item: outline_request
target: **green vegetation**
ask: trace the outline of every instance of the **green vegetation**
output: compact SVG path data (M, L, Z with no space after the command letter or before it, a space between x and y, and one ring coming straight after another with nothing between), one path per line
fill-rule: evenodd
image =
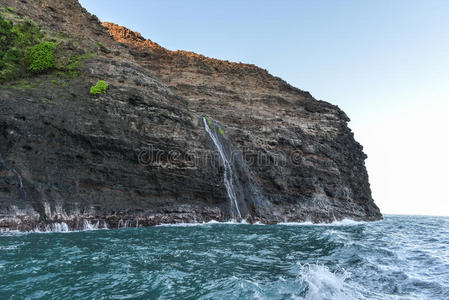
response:
M97 45L99 47L103 47L103 44L100 42L98 42Z
M56 67L58 70L57 74L66 78L75 78L80 75L79 74L79 69L83 60L97 56L95 52L89 52L82 55L69 56L68 58L63 56L57 59L56 63Z
M61 31L58 33L58 37L61 39L65 39L69 36L68 35L65 31Z
M211 119L209 118L211 117L206 116L205 118L209 126L209 128L213 129L211 128L213 128L213 124Z
M15 10L11 7L7 7L7 9L8 11L13 13L14 11Z
M210 117L206 116L205 117L205 118L210 129L213 130L214 126L213 122ZM218 129L219 134L224 135L224 133L220 126L217 126L217 131Z
M68 83L64 81L59 78L57 79L55 79L51 80L51 83L58 86L67 87L68 85Z
M108 84L103 80L99 80L96 85L92 86L90 90L90 94L95 95L106 94L106 92L108 88Z
M31 48L28 54L28 59L29 63L28 70L33 72L38 73L51 69L55 67L55 51L57 44L53 42L41 42Z
M7 85L3 85L7 88L10 88L16 90L20 90L31 89L35 88L35 86L34 84L29 82L25 80L18 80L20 81L11 82L11 83Z
M0 82L17 79L27 74L28 68L30 65L30 57L33 63L33 69L38 67L42 62L39 57L37 52L31 53L32 48L41 41L42 35L39 29L35 23L28 19L23 19L15 24L10 20L4 17L4 15L11 17L14 10L7 9L8 13L4 8L0 11Z
M0 82L11 80L18 78L26 72L28 63L27 58L27 54L31 46L35 45L41 38L40 31L34 22L27 20L19 24L13 24L12 21L5 19L0 14Z
M65 80L79 76L79 71L81 64L84 59L90 58L96 55L95 44L91 45L90 52L80 55L80 49L73 50L78 45L78 41L76 37L69 36L66 32L56 32L42 31L30 18L19 16L11 9L0 6L0 83L4 85L10 81L12 82L46 72L63 77Z

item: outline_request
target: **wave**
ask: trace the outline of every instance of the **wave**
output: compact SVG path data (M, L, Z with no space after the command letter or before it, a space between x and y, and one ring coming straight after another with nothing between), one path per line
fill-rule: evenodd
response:
M220 222L215 220L212 220L207 222L202 222L182 223L173 223L159 224L154 227L187 227L198 226L217 225L252 225L245 220L243 220L239 222L235 220L226 221L224 222ZM261 224L256 224L259 225L263 225Z
M0 234L1 236L5 236L20 235L30 233L28 232L24 232L17 230L11 230L8 228L1 228L0 230Z
M155 227L186 227L195 226L220 225L252 225L275 226L279 225L286 226L356 226L366 224L371 224L381 222L384 220L372 221L357 221L350 219L345 219L338 221L334 221L330 223L314 223L309 221L301 222L281 222L274 224L266 224L259 222L249 223L244 219L240 221L233 220L221 222L221 221L212 220L207 222L178 223L174 223L160 224Z
M292 226L354 226L366 224L370 223L369 224L377 222L382 222L382 220L376 221L369 221L371 222L365 221L357 221L350 219L345 219L338 221L334 221L330 223L313 223L309 221L301 222L282 222L275 224L277 225Z
M0 234L0 269L7 275L3 283L11 292L22 291L22 298L36 294L36 287L54 292L56 298L76 298L80 290L71 288L73 275L66 271L67 263L73 270L79 270L77 281L83 292L99 299L104 295L118 294L150 299L156 294L163 298L224 299L300 299L304 300L341 299L446 299L449 294L447 236L449 230L448 223L435 218L387 217L380 224L356 226L365 222L345 221L319 228L313 224L296 223L292 225L313 225L308 227L285 227L281 225L250 226L235 222L220 223L216 221L192 224L169 224L161 226L187 226L183 228L142 228L135 230L100 230L90 233L68 235L64 233L57 233L51 236L13 231ZM103 221L92 220L84 228L93 230L103 226ZM66 230L62 223L49 229L62 231ZM131 286L142 286L137 294L132 294ZM119 225L111 223L109 228L115 228ZM12 238L2 238L6 236L18 234ZM31 279L36 285L28 285ZM83 220L78 224L83 229ZM139 276L132 270L139 270ZM355 225L345 227L337 225Z
M326 266L314 264L307 264L302 267L298 277L299 284L301 285L302 289L306 291L304 296L302 299L312 300L329 299L343 300L356 299L360 299L360 295L356 293L356 288L348 283L347 280L350 276L348 272L344 271L340 273L332 272Z
M206 222L179 223L173 223L159 224L155 227L187 227L196 226L219 225L255 225L274 226L278 225L289 226L354 226L379 222L381 222L384 220L374 221L357 221L350 219L344 219L340 221L336 221L329 223L313 223L309 221L301 222L282 222L275 224L266 224L259 222L249 223L245 220L237 221L236 220L224 221L224 222L213 220Z

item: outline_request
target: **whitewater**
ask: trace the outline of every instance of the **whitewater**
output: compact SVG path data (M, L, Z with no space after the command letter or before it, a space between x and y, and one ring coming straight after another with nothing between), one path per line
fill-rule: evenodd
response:
M274 225L258 225L213 222L204 224L148 227L107 230L95 224L86 225L86 231L68 232L63 224L56 226L52 233L32 233L0 232L0 299L449 299L449 217L386 216L384 220L376 222L364 222L344 221L322 226L308 223L290 223Z

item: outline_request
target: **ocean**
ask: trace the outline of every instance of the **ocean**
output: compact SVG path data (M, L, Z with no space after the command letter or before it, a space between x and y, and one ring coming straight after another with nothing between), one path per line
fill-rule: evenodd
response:
M227 223L214 223L190 225L179 225L70 232L32 233L0 232L0 299L449 299L449 217L403 216L387 216L382 221L366 222L343 221L327 225L299 224L255 225Z

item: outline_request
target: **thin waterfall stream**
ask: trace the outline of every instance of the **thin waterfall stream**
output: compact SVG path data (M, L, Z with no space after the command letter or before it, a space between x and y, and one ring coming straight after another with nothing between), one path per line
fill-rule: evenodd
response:
M240 221L242 218L238 204L234 185L233 176L234 174L232 165L229 158L227 157L222 144L217 134L217 130L216 130L213 122L211 121L213 127L213 131L212 131L205 117L203 117L203 121L205 129L211 138L220 155L224 168L224 184L226 188L227 194L230 201L231 211L231 217L234 219L239 218Z

